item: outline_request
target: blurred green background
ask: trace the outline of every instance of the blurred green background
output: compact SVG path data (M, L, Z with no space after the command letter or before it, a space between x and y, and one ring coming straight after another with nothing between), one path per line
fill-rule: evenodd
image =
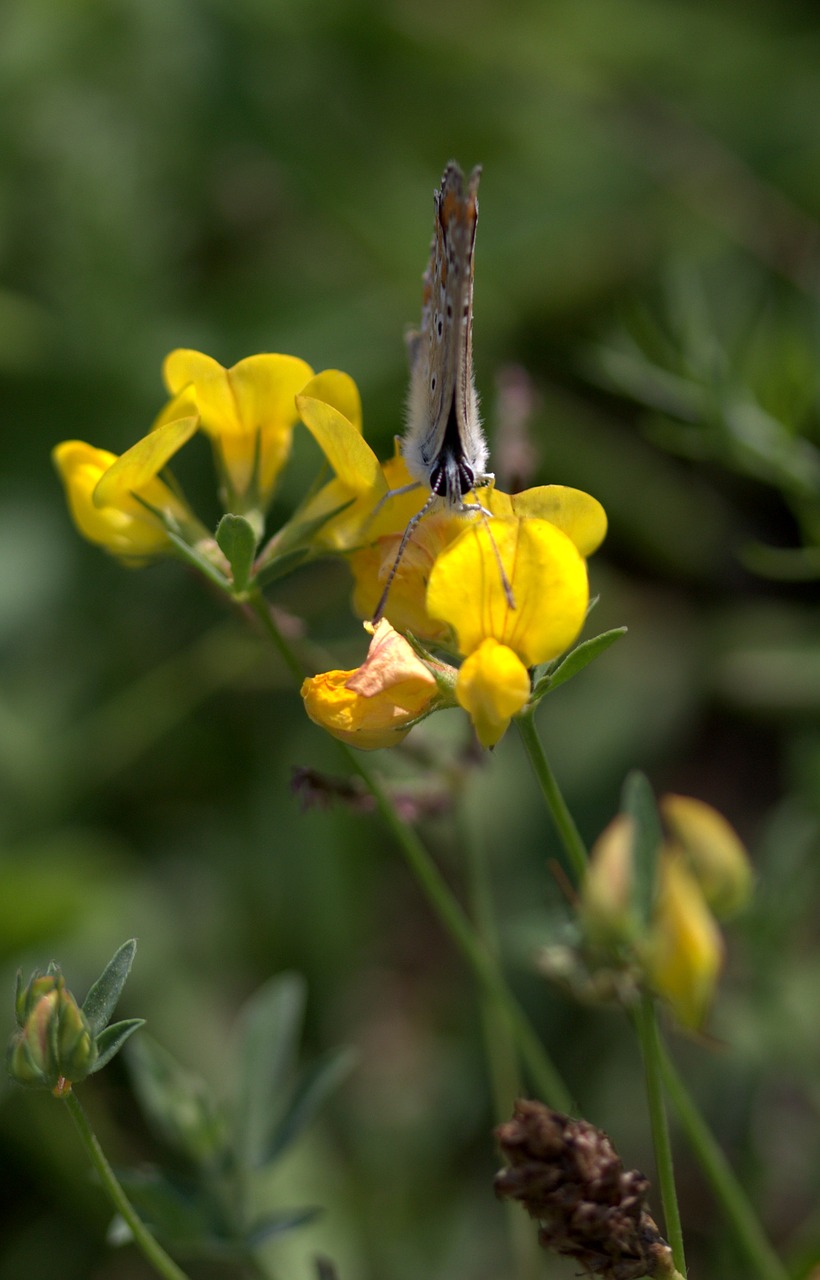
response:
M706 1044L677 1038L674 1051L796 1277L818 1261L818 840L820 664L815 567L820 534L817 349L820 272L820 26L815 5L695 0L532 0L528 3L292 0L5 0L0 47L0 362L4 432L0 572L1 980L57 957L80 995L120 941L137 935L140 952L120 1012L148 1017L153 1035L218 1088L230 1070L230 1029L239 1003L273 972L296 967L310 982L306 1054L350 1042L361 1064L287 1171L275 1203L324 1203L326 1216L269 1252L281 1280L309 1277L317 1248L337 1259L343 1280L473 1280L511 1274L502 1212L492 1197L492 1110L472 984L374 816L302 808L289 783L293 766L344 772L333 743L307 722L290 682L261 642L175 563L128 572L74 534L47 454L58 440L76 436L118 453L144 433L163 400L160 361L175 346L199 347L227 365L255 351L283 351L350 372L362 389L367 436L385 457L403 420L405 325L417 321L435 188L446 160L483 164L475 307L476 375L490 432L504 415L498 380L515 367L528 374L536 481L572 484L596 494L611 515L610 537L591 565L596 631L626 623L629 636L542 707L543 737L583 833L592 840L615 811L625 771L641 766L655 785L715 802L750 843L760 878L755 907L731 933L728 969ZM579 1007L535 978L530 961L563 901L546 865L558 852L514 732L489 759L464 767L463 796L485 830L512 977L588 1118L608 1130L627 1163L653 1175L636 1049L621 1017ZM46 1097L10 1093L0 1109L5 1182L0 1279L146 1277L142 1259L104 1245L108 1214L62 1111ZM356 665L362 648L343 567L322 564L281 585L274 599L299 617L330 666ZM699 1276L748 1274L684 1142L676 1140L690 1267ZM116 1063L84 1092L111 1154L120 1165L158 1158ZM442 787L423 760L451 762L468 741L463 721L451 712L414 732L415 755L374 761L410 789ZM464 881L452 813L422 825L452 884ZM206 455L193 449L182 479L209 521L218 514ZM311 454L299 447L275 516L294 506L310 477ZM502 483L515 468L502 441L492 455ZM574 1268L543 1258L543 1276L568 1277Z

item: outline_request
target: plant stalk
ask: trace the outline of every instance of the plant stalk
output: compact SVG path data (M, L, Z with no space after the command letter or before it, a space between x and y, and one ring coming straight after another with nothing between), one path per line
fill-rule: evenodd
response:
M135 1243L156 1272L167 1280L188 1280L186 1273L182 1271L160 1245L136 1213L117 1178L102 1149L85 1112L74 1091L70 1090L61 1097L73 1118L87 1152L107 1194L118 1212L129 1228Z

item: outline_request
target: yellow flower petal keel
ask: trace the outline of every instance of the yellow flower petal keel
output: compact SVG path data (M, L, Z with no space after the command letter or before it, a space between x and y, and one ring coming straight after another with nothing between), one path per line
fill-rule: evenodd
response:
M487 748L496 745L506 730L513 716L522 710L528 700L531 688L529 673L512 649L488 637L466 658L459 671L456 687L456 697L459 703L470 715L481 745Z

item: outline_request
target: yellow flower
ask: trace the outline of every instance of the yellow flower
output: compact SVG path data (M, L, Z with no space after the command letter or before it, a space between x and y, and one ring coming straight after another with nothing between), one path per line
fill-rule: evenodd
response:
M294 398L314 373L309 365L295 357L276 354L262 354L245 358L228 370L210 357L194 350L179 349L171 352L164 362L163 373L168 390L175 396L187 391L197 406L203 430L210 436L223 479L225 505L237 514L257 508L264 510L272 498L276 481L289 456L294 426L299 419Z
M701 1024L708 1009L722 964L724 947L721 934L698 883L679 854L667 848L661 857L658 896L645 954L648 977L657 993L665 998L682 1024L695 1029Z
M568 536L545 519L515 517L471 524L436 560L429 577L426 602L427 614L450 625L459 652L465 657L456 686L456 697L472 718L483 746L494 746L506 730L512 716L522 709L529 697L529 668L558 656L574 641L583 624L588 604L588 587L585 561ZM508 600L501 571L502 564L516 607Z
M350 671L330 671L304 680L301 691L307 713L314 722L344 742L364 750L395 746L402 740L415 720L430 708L438 693L436 679L404 638L397 633L386 620L382 620L374 631L366 660L360 668Z
M64 486L71 515L80 533L90 541L126 561L136 564L173 550L167 529L204 535L186 504L156 475L168 459L196 430L199 419L189 406L177 406L184 415L164 424L120 457L77 440L64 441L53 449L52 456Z

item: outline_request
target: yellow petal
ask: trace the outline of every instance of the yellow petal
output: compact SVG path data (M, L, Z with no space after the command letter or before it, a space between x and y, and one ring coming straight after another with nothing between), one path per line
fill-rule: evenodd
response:
M527 667L551 659L565 650L576 637L583 624L588 603L588 587L585 562L569 538L547 520L493 519L488 522L472 522L462 535L438 557L430 575L427 593L427 611L433 618L449 622L457 635L460 653L469 655L487 638L491 637L511 648ZM507 599L499 566L499 556L513 593L514 609Z
M194 434L200 420L195 411L188 415L155 428L123 454L112 464L101 478L94 492L94 504L99 507L118 505L125 495L143 490L157 475L171 458Z
M513 514L529 518L536 517L547 520L565 533L584 557L591 555L604 540L607 530L607 518L603 506L594 498L583 491L559 485L550 485L533 488L510 497Z
M529 673L512 650L488 638L465 660L459 672L456 687L456 696L459 703L470 715L481 745L488 748L494 746L504 734L511 720L526 704L531 690Z
M747 903L752 892L753 876L747 853L737 834L722 814L703 801L678 795L665 795L658 806L670 830L682 848L708 902L717 915L724 917L731 915Z
M355 381L346 373L333 369L327 369L313 376L308 383L307 377L299 390L302 394L330 405L351 423L360 435L362 430L362 416L361 399Z
M681 1023L694 1029L701 1024L709 1007L723 959L723 944L720 932L696 880L687 869L681 857L668 852L661 857L659 894L652 926L647 959L650 980L657 992L668 1000Z
M202 353L187 349L177 349L166 357L163 367L164 381L173 396L190 386L201 415L203 428L210 434L219 435L225 432L238 432L245 429L240 422L236 402L226 369L214 359Z
M339 480L352 496L367 495L376 501L388 491L379 461L351 420L335 406L308 394L309 387L296 398L299 415L316 440Z

